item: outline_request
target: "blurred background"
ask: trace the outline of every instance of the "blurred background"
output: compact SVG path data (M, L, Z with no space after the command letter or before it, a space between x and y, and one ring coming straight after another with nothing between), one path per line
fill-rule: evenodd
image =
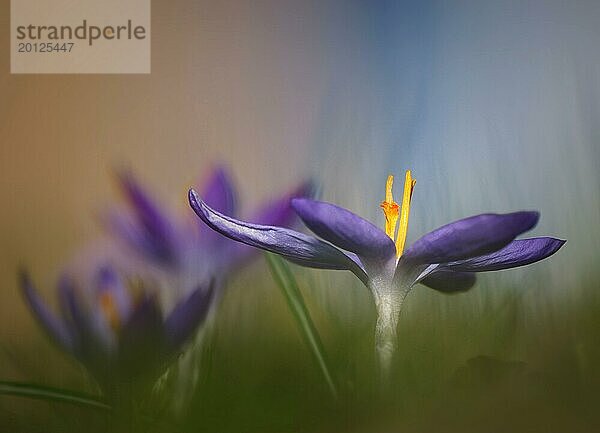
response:
M185 191L216 162L228 164L239 186L243 208L278 194L310 176L317 180L322 198L349 208L381 226L385 176L411 169L416 180L408 242L443 223L480 212L538 209L543 217L533 233L568 239L566 246L549 260L526 268L480 276L478 285L466 294L446 296L419 287L412 292L400 321L396 392L383 402L372 398L372 329L375 315L367 291L346 273L295 270L345 392L341 401L332 403L277 289L261 261L233 280L218 314L210 364L183 430L254 431L598 431L598 418L600 307L598 292L600 232L600 51L600 4L595 1L264 1L176 1L152 3L152 71L151 75L11 75L8 55L0 56L0 361L1 378L90 390L79 367L46 341L21 300L15 277L18 266L27 265L49 300L61 267L88 241L103 236L97 214L119 199L113 177L114 168L129 167L167 205L189 214ZM0 397L1 426L18 431L73 428L78 409ZM0 2L0 37L9 43L9 0Z

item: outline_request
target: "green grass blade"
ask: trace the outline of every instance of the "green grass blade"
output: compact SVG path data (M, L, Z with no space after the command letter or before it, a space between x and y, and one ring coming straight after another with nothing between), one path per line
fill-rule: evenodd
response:
M83 406L95 409L106 410L110 410L110 406L100 400L96 397L72 391L26 383L7 381L0 381L0 395L9 395L30 398L39 400L54 401L61 402Z
M266 253L266 257L272 274L276 282L281 289L288 305L297 322L302 334L323 374L329 388L334 397L337 398L337 390L331 375L329 367L326 360L326 355L317 330L311 318L297 283L289 267L285 261L275 254Z

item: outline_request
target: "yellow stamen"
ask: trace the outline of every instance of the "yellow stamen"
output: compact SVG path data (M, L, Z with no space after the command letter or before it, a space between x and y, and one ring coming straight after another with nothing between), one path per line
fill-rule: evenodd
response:
M120 318L114 297L109 291L103 291L99 296L99 304L111 328L115 331L119 329L120 325Z
M412 178L410 170L407 170L406 172L404 189L399 223L398 234L396 241L396 250L398 258L402 255L404 248L407 234L410 209L410 204L414 187L417 181Z
M389 175L387 179L386 186L386 196L384 201L379 205L383 210L386 221L385 230L387 235L393 240L395 239L395 235L396 227L399 215L399 208L398 204L394 202L392 192L393 180L393 176Z

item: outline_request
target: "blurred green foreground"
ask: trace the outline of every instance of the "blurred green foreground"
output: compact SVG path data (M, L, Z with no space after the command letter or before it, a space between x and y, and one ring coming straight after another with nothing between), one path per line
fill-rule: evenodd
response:
M278 289L262 262L236 280L230 287L218 313L215 325L208 331L199 366L200 383L191 405L180 419L165 409L172 398L166 388L156 403L134 409L142 415L129 429L142 432L511 432L600 432L600 302L596 278L579 287L565 288L566 295L560 300L544 297L544 289L524 280L521 287L494 284L494 277L483 277L471 292L447 297L418 286L411 294L400 319L398 353L394 362L394 376L384 395L379 391L373 345L374 310L367 291L349 275L334 273L324 278L321 273L293 268L308 307L324 342L340 397L334 400ZM3 344L0 353L1 370L12 372L2 380L17 380L90 393L97 392L79 366L49 344L40 331L28 338ZM111 432L113 425L106 411L57 402L40 401L4 395L0 399L0 432Z

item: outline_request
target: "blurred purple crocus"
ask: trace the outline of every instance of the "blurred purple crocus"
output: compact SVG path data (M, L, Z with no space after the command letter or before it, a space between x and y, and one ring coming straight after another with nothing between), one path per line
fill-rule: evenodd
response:
M130 172L121 172L118 177L118 183L126 199L127 208L114 211L109 215L108 222L113 233L141 258L169 274L177 276L179 286L192 286L210 280L214 280L218 296L225 277L230 275L257 254L255 250L244 245L230 241L217 234L191 215L175 215L159 204L141 185ZM223 166L216 166L201 185L202 194L207 203L218 212L229 215L236 215L238 210L236 190L230 177ZM311 187L309 182L300 185L289 192L261 207L248 217L250 221L266 225L287 226L294 220L295 214L290 205L291 198L309 196Z
M414 285L420 283L444 293L466 291L474 285L476 272L501 270L530 264L554 254L566 241L545 237L515 240L518 235L532 229L538 222L539 212L526 211L503 214L482 214L459 220L443 226L423 236L404 251L412 193L416 182L407 170L401 207L394 201L392 193L393 177L389 175L386 187L386 198L381 204L386 221L385 231L348 210L329 203L303 198L292 200L292 207L304 223L317 237L273 225L253 224L235 219L212 207L191 188L189 195L189 201L196 214L212 229L234 240L278 254L291 261L302 266L327 269L350 270L369 288L373 295L378 315L376 327L376 347L384 374L389 370L396 337L396 328L402 303Z
M85 286L80 285L70 276L62 276L57 285L57 295L60 314L55 314L41 298L27 273L21 271L20 282L24 296L35 317L54 342L81 362L97 380L107 397L112 398L123 389L124 383L128 387L152 382L162 373L181 351L184 344L191 337L206 318L214 292L213 286L199 287L181 301L167 314L163 315L155 293L139 279L127 280L111 266L102 266Z
M172 293L162 293L167 300L176 292L185 293L198 286L206 286L210 281L213 285L215 293L211 303L216 306L223 295L226 281L259 254L256 249L227 239L210 229L190 212L180 215L161 205L151 193L142 186L130 172L120 172L117 178L119 187L125 198L126 206L111 212L106 220L111 232L141 261L140 265L146 269L153 268L159 279L169 282L164 285L174 289ZM198 186L206 201L217 211L230 215L236 215L238 211L237 193L231 177L224 166L215 166ZM308 196L311 191L311 182L305 182L259 208L248 216L250 220L259 224L282 226L289 226L297 218L290 204L292 198ZM192 350L180 361L175 407L178 412L183 409L193 394L198 377L199 351ZM206 324L207 328L211 326L216 309L212 307ZM201 347L203 341L198 341L196 348Z

